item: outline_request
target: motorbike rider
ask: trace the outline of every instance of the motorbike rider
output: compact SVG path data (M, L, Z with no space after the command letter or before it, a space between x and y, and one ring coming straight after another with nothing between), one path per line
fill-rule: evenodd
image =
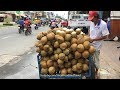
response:
M21 17L19 21L19 23L20 27L19 25L20 29L22 29L24 32L24 21L22 17Z
M29 18L26 18L25 22L24 23L26 28L30 27L31 28L30 24L31 26L31 22Z
M52 28L57 28L58 27L56 21L54 19L51 24L51 28L54 29Z

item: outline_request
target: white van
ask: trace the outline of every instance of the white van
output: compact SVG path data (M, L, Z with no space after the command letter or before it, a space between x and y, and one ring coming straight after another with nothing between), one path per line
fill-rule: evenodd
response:
M80 27L78 28L85 27L89 27L90 26L90 22L92 21L88 21L88 14L73 14L69 16L68 23L68 27L73 28L77 28Z

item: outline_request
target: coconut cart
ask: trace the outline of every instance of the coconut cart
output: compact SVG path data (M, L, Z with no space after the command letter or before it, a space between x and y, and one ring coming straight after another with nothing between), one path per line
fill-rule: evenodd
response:
M91 55L90 57L89 55L88 61L89 59L89 68L88 72L84 73L77 75L79 74L72 74L64 75L60 75L59 71L58 73L57 71L55 75L47 75L49 74L45 75L41 74L41 67L40 63L41 59L41 55L39 53L37 56L38 67L39 73L39 78L42 79L84 79L84 77L90 79L95 79L95 67L94 62Z

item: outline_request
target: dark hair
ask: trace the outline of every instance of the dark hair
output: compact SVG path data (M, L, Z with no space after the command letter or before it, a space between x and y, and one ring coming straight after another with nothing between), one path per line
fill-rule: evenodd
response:
M100 18L98 13L95 17L94 15L94 17L99 19Z

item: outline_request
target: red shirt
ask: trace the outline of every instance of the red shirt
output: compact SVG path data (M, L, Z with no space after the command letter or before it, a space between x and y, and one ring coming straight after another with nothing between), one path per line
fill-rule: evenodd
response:
M29 26L31 24L30 20L25 20L25 25Z

